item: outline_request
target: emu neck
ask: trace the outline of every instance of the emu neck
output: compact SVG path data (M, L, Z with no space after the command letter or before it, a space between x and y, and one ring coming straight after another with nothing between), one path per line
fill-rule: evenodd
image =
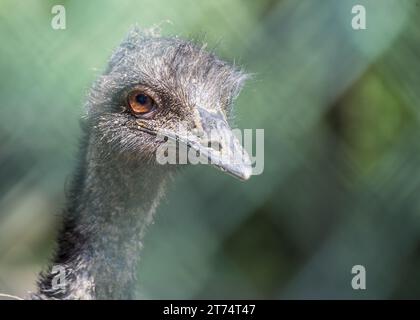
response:
M64 289L50 289L54 274L50 271L43 279L40 287L42 294L52 297L75 299L126 299L133 298L136 281L137 264L142 246L142 239L146 228L152 221L155 210L163 191L168 172L164 167L153 164L146 164L140 159L114 155L110 152L99 151L99 147L90 143L85 151L68 207L65 213L62 231L59 236L57 254L53 264L63 266L66 272Z

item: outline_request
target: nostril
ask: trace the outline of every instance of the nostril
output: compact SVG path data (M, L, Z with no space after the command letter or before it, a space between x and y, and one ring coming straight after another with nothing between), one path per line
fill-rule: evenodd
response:
M212 148L212 149L220 152L222 149L222 145L217 141L213 140L208 142L208 148Z
M193 135L198 136L196 137L200 137L204 136L204 132L201 130L196 126L194 126L191 131Z

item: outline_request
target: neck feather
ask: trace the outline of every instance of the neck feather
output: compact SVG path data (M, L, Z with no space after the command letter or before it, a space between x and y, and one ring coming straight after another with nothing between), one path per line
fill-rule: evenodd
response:
M105 152L91 141L82 150L82 157L63 218L63 227L58 237L57 251L51 267L41 277L39 284L39 292L33 296L40 298L79 299L128 299L133 297L136 281L136 269L142 245L142 240L146 227L152 222L154 212L163 193L165 184L169 174L165 167L141 160Z

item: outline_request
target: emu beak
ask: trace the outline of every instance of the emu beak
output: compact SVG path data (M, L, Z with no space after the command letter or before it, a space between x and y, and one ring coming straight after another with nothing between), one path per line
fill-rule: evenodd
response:
M187 150L195 150L197 158L200 159L200 163L204 163L209 164L241 180L248 180L252 174L252 164L248 154L239 141L228 124L223 114L219 111L212 111L202 108L198 108L198 113L195 123L195 128L191 131L181 127L176 130L172 130L164 129L156 131L151 128L144 122L140 120L136 121L138 129L157 136L161 139L165 140L166 138L187 147ZM193 162L189 159L191 164Z
M219 111L212 111L202 108L198 108L199 118L197 127L189 138L188 143L191 148L197 151L200 155L208 160L209 164L241 180L248 180L252 174L252 168L251 161L248 154L241 144L241 143L235 135L227 122L224 115Z

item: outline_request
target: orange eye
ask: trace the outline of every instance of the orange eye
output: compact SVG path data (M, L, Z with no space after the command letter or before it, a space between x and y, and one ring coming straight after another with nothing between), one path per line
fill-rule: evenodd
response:
M147 115L151 113L155 110L156 106L156 104L154 100L148 95L142 91L138 90L133 90L128 96L128 104L132 113L137 116L143 116Z

